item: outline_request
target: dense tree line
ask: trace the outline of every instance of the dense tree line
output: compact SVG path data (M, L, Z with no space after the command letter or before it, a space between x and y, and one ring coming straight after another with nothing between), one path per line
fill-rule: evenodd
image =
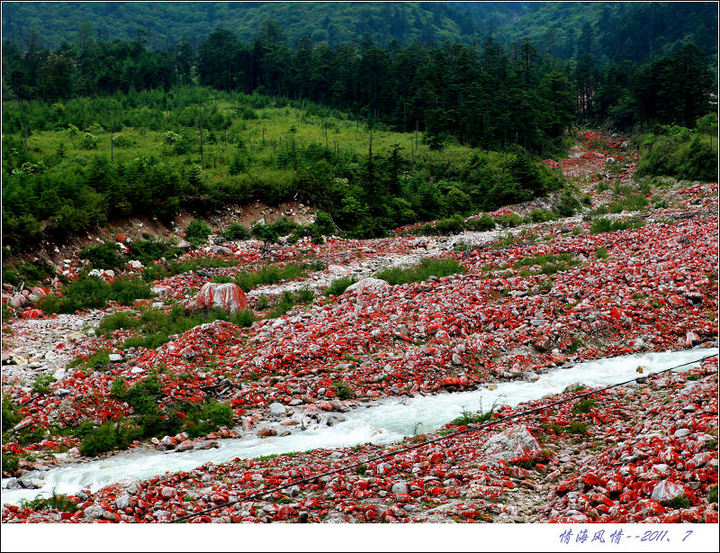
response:
M86 34L52 52L32 42L25 50L7 40L3 46L3 219L3 243L17 247L36 245L43 236L65 237L114 217L149 214L168 221L182 206L200 210L260 199L272 204L295 197L328 211L340 228L360 237L377 236L402 224L499 207L560 188L560 181L531 156L552 154L574 124L609 123L622 129L660 124L690 126L709 110L713 81L705 56L692 44L644 66L629 62L598 67L588 52L572 63L538 55L534 43L526 39L508 49L489 37L482 45L442 44L379 47L368 40L357 46L315 44L308 38L291 45L277 24L267 20L253 43L242 42L232 31L215 30L196 52L187 42L162 50L149 49L142 40L98 42ZM263 160L247 150L240 120L258 117L255 108L292 106L310 116L323 116L334 108L352 112L370 130L383 127L420 135L429 149L439 151L453 143L478 148L471 160L415 159L417 144L379 154L370 148L362 157L325 144L299 143L291 136ZM97 151L100 133L106 133L109 147L122 149L127 129L156 132L147 154L121 163L101 152L93 157L68 155L63 143L72 143L75 153ZM53 154L40 158L27 149L28 132L56 131L57 146ZM223 152L219 160L203 156L197 145L218 145L222 134ZM235 107L231 114L217 110L217 99ZM236 153L224 153L228 141ZM204 173L213 168L212 180Z
M234 31L241 40L248 42L254 40L256 31L267 17L276 20L293 43L307 35L314 43L325 43L332 47L351 42L358 44L366 35L378 45L387 46L394 40L402 46L429 41L471 44L489 35L505 46L529 37L535 42L539 52L561 59L573 59L589 53L601 64L629 60L640 64L671 54L688 42L695 43L706 56L717 56L717 9L711 2L412 2L362 3L358 2L304 3L274 2L169 2L165 3L129 2L59 3L14 2L3 5L2 31L5 38L20 42L27 40L34 30L46 47L55 48L74 39L78 32L90 33L95 40L106 41L111 38L129 41L141 36L154 51L185 40L199 47L219 25Z
M267 19L253 43L242 42L230 30L215 30L201 46L196 56L188 42L163 50L150 51L142 41L97 42L84 35L52 52L31 43L25 51L7 40L3 48L3 87L7 97L53 101L83 95L91 96L160 88L165 90L195 81L221 90L251 92L315 102L349 110L370 120L381 121L401 131L422 130L439 145L447 137L478 148L501 149L515 143L534 153L545 153L575 120L582 122L611 120L616 126L628 128L639 122L677 123L687 125L706 112L713 81L706 56L689 44L674 54L641 66L628 62L598 67L588 52L573 63L562 63L552 58L539 56L534 43L526 39L508 49L488 37L480 47L455 44L379 48L368 40L358 46L313 44L308 36L291 47L277 23Z

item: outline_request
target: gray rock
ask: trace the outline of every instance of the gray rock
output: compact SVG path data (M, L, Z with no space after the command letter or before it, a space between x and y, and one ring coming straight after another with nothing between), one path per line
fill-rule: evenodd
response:
M344 293L363 291L367 290L370 291L375 291L390 285L385 280L369 277L368 277L357 282L351 285L346 289Z
M687 436L691 433L689 429L685 428L683 428L676 430L673 437L680 438Z
M104 514L104 510L101 506L97 505L89 505L84 511L84 516L88 518L93 519L101 518Z
M278 402L272 402L269 407L271 416L281 416L285 414L287 410L287 408L285 405Z
M130 506L130 496L128 493L124 493L117 497L115 502L118 509L124 509Z
M58 397L64 397L70 395L71 391L63 388L58 388L60 389L55 390L54 395Z
M28 489L37 489L41 488L45 486L45 481L38 478L27 477L25 478L21 478L19 481L23 488Z
M394 484L393 485L391 491L395 494L406 494L408 493L408 489L407 484L405 481L401 481Z
M659 482L654 488L650 498L661 503L666 503L685 493L685 490L683 486L672 481L666 479Z
M530 433L525 426L515 426L493 436L479 448L491 461L508 461L522 456L526 456L532 459L540 456L542 451L537 441Z
M123 360L123 356L120 354L115 353L111 353L110 355L109 353L109 358L110 362L115 363L121 362Z
M10 478L4 483L3 488L8 489L22 489L23 486L21 484L16 478Z

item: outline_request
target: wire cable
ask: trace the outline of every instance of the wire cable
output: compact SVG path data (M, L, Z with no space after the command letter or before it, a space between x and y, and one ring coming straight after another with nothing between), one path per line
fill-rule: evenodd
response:
M479 425L469 425L464 429L430 439L420 443L408 446L379 455L348 465L268 489L261 490L207 509L181 516L171 521L173 523L183 522L235 504L274 493L293 486L310 483L323 477L330 476L364 465L377 461L387 459L396 455L417 449L471 432L473 432L511 420L546 410L556 406L575 401L581 398L596 394L634 382L644 383L648 378L653 377L690 365L703 362L719 355L715 354L658 371L649 375L637 377L618 383L576 394L545 405L485 422Z

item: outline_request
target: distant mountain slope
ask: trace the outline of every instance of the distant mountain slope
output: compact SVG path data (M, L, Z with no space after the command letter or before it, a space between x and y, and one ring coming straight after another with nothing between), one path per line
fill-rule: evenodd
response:
M83 27L87 36L100 40L145 38L153 49L185 40L198 47L214 29L221 27L233 32L243 41L253 41L265 19L274 18L290 43L308 35L314 42L327 42L331 45L369 39L382 47L396 40L401 45L421 41L470 43L491 34L501 42L508 44L529 37L535 42L539 52L569 59L589 52L599 61L644 61L672 53L688 42L694 43L707 55L717 55L717 4L710 2L488 2L449 3L443 2L408 3L339 2L320 3L257 2L5 2L2 7L2 38L24 43L29 33L35 30L42 46L55 48L65 41L74 41Z
M109 38L134 39L138 30L150 32L150 43L161 46L183 40L202 42L215 28L222 27L235 33L243 40L253 40L264 19L274 18L291 42L308 35L316 42L325 41L334 44L363 39L365 35L378 44L385 45L394 40L401 44L422 40L470 42L487 31L486 20L495 28L530 11L530 5L508 2L482 4L473 8L472 17L465 4L437 2L429 3L403 3L341 2L319 3L219 2L131 2L69 2L53 3L20 2L3 4L2 26L4 39L21 40L29 29L35 29L48 46L57 47L64 41L72 41L86 21L103 41Z
M508 24L501 30L503 41L509 43L526 37L532 39L541 53L547 53L560 58L569 58L589 53L602 61L619 62L625 60L640 62L671 54L690 42L696 44L705 55L717 54L717 35L718 27L717 4L709 2L577 2L548 2L537 4L537 9ZM471 11L476 8L468 6Z

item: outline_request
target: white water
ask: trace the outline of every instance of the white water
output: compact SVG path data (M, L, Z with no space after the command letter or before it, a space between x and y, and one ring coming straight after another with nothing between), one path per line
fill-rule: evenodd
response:
M282 437L228 439L219 441L220 448L182 452L139 452L120 454L101 460L70 465L25 477L41 476L47 483L39 490L2 490L2 503L16 504L22 499L31 499L37 496L49 496L53 490L59 494L71 494L88 488L94 491L130 476L143 479L168 472L190 470L208 462L223 463L238 457L247 458L321 448L338 448L367 443L389 443L417 433L434 431L461 414L463 410L488 410L494 403L515 406L519 403L562 392L569 384L580 383L595 387L611 385L639 376L635 369L643 365L643 375L718 353L718 348L696 349L675 352L646 353L605 359L578 364L568 369L558 369L542 376L535 382L518 382L500 383L495 390L483 389L475 391L400 399L386 399L345 414L346 420L331 427L317 426ZM700 364L696 363L678 369L684 371Z

